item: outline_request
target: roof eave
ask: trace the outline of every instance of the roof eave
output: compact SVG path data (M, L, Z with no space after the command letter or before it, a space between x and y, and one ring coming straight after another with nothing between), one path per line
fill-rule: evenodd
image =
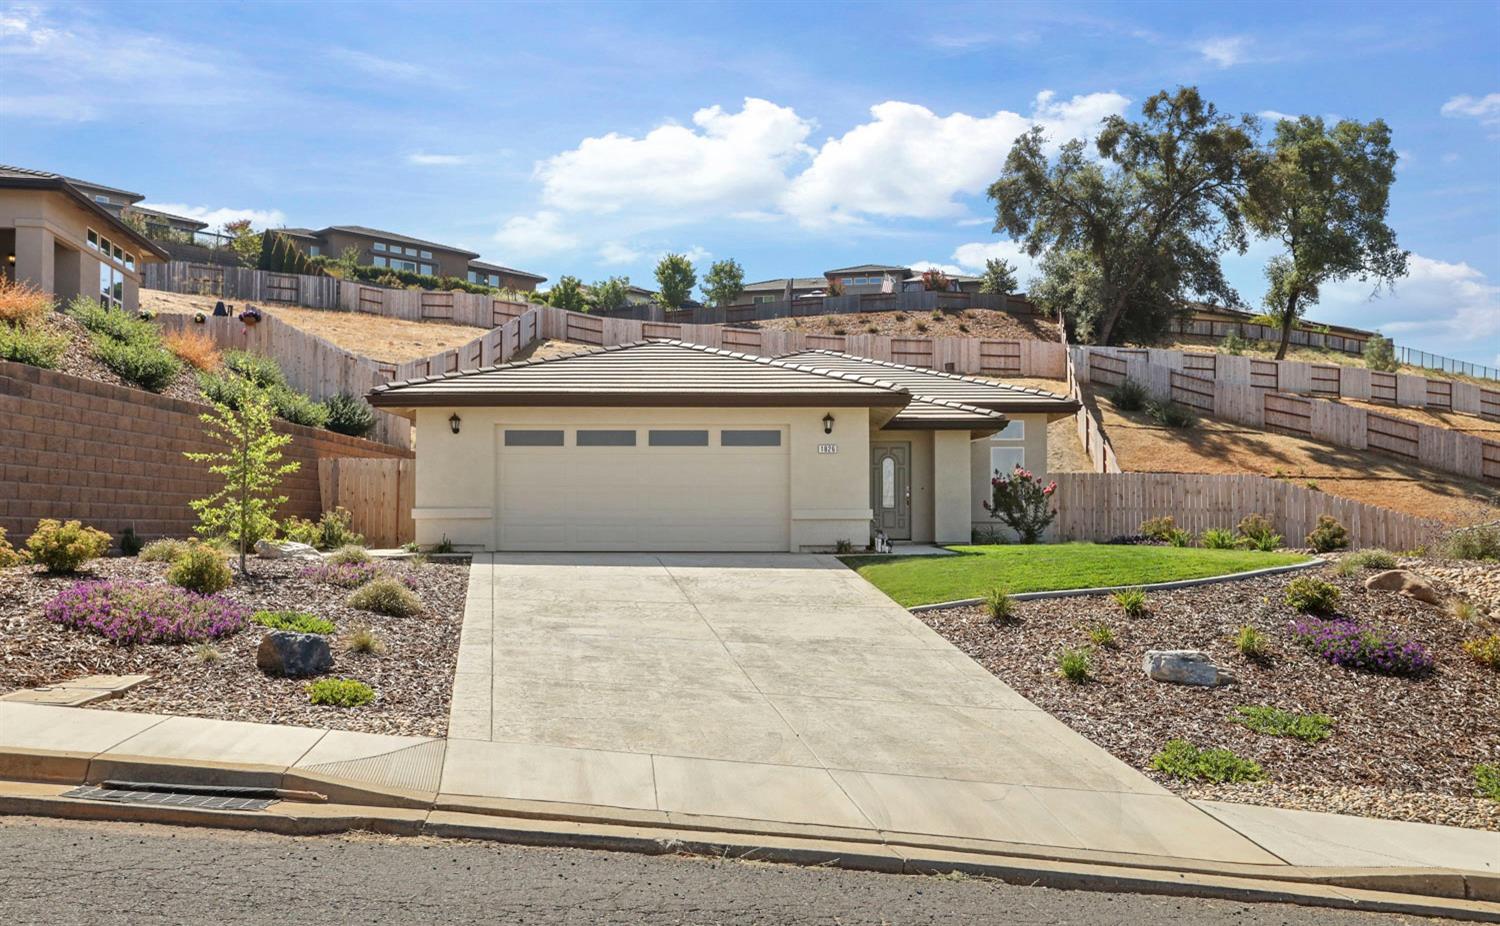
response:
M904 408L911 397L907 394L892 392L875 394L715 392L705 393L598 393L565 393L541 391L496 393L490 392L452 392L440 394L423 394L393 389L385 391L373 391L365 397L371 405L381 408L456 407L831 407L873 407Z
M84 194L76 187L62 178L44 178L0 177L0 188L41 190L61 192L110 225L115 233L123 234L130 238L137 248L148 252L162 261L170 261L171 255L149 239L141 235Z

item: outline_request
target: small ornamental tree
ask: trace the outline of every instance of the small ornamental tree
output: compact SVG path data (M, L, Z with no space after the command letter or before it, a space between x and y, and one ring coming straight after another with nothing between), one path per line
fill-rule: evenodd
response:
M981 276L979 292L987 294L1009 295L1015 293L1018 287L1015 270L1006 260L997 258L987 258L984 271Z
M185 452L187 459L208 464L210 472L223 478L224 486L212 495L189 503L200 519L197 532L206 537L227 537L237 544L241 574L246 573L246 551L260 538L275 536L277 526L275 511L288 497L274 494L283 477L301 468L297 461L283 463L280 448L291 442L291 436L277 433L272 426L273 414L270 401L260 389L246 388L240 398L238 410L214 402L214 413L200 416L207 436L221 448L207 453Z
M1024 544L1036 543L1041 535L1057 516L1057 510L1051 506L1050 500L1056 489L1055 481L1044 484L1029 471L1017 465L1010 475L1003 475L997 471L991 482L992 498L982 504L992 517L999 519L1018 534Z
M663 307L670 310L680 308L690 298L692 290L697 284L696 272L690 259L682 254L670 253L662 256L655 269L655 277L659 290L658 300Z
M588 306L581 281L577 277L565 275L548 291L547 300L552 307L573 311L582 312L588 311Z
M589 287L591 299L594 307L600 311L611 311L624 307L628 302L630 282L629 277L622 276L596 282Z
M703 294L708 303L715 307L723 307L731 304L737 300L743 292L744 282L744 273L742 267L734 259L724 259L713 263L705 276L702 287Z

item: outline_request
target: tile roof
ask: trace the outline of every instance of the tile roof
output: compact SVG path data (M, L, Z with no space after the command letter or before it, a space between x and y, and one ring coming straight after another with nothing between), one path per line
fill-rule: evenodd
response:
M1002 430L1008 420L1006 415L998 411L956 402L919 397L914 399L890 421L884 425L884 429L945 429L968 428L974 431L986 431L992 433Z
M908 267L897 265L862 264L860 265L833 269L825 271L825 275L854 272L893 271L910 271Z
M538 405L551 406L860 406L902 408L913 398L908 391L871 375L822 371L738 352L675 341L643 341L560 357L516 362L492 367L381 385L370 391L369 402L382 407Z
M743 287L744 291L783 291L786 285L787 277L750 283ZM792 281L794 289L807 289L823 287L827 285L827 280L821 276L811 278L794 278Z
M776 359L803 366L853 375L877 377L899 385L923 400L941 399L1006 412L1071 413L1079 407L1075 399L1033 388L1014 386L975 377L937 371L826 350L808 350L781 356Z
M548 277L479 260L470 260L468 264L470 268L524 277L544 282Z
M6 165L0 165L0 176L11 176L61 179L77 187L93 189L119 194L137 201L144 198L144 194L134 192L94 182L71 177L53 172L43 171Z

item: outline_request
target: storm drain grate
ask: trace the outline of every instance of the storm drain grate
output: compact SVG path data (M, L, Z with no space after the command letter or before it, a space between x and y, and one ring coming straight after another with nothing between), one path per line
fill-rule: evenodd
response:
M63 797L85 800L107 801L121 803L192 808L196 809L254 811L264 810L277 801L273 798L240 797L208 793L186 793L179 791L155 790L141 790L91 785L85 785L64 793Z

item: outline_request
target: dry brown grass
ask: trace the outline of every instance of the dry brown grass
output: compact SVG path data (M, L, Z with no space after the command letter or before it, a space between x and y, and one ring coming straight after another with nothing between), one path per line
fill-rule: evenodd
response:
M1363 368L1367 365L1362 356L1349 354L1339 351L1292 345L1284 359L1315 364L1345 366ZM1165 349L1203 353L1207 352L1220 353L1219 344L1223 340L1198 336L1186 336L1146 346ZM1488 388L1494 388L1496 382L1453 372L1433 370L1407 364L1399 364L1395 372L1426 377L1472 383ZM1269 342L1247 341L1241 355L1262 359L1274 359L1278 344Z
M164 346L179 358L196 369L207 372L218 369L222 362L222 357L212 338L205 333L183 329L170 331L163 334L162 339Z
M12 281L5 278L0 278L0 321L12 325L24 325L29 326L41 323L53 309L54 303L52 297L29 283Z
M902 337L962 337L1057 341L1059 336L1055 322L1044 316L985 309L964 309L938 312L889 311L781 318L743 324L734 327L778 329L809 334L841 334L855 335L874 334Z
M256 303L257 307L270 315L354 353L385 362L400 362L422 358L461 346L484 334L484 330L476 327L435 322L415 322L368 314ZM199 311L211 314L217 297L172 293L144 289L140 290L140 306L160 313L189 314ZM234 310L239 311L244 305L237 302Z

